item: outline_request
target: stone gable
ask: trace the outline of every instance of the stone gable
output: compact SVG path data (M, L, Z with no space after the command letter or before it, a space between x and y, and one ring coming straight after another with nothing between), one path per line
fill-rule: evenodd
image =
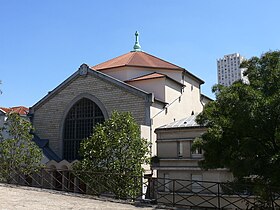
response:
M64 120L75 99L82 97L92 97L99 101L104 107L107 113L103 113L105 117L110 115L112 111L117 110L121 112L127 111L131 112L133 116L140 125L145 125L146 121L147 111L145 98L137 95L125 89L92 74L88 74L87 76L80 76L76 77L66 84L50 97L33 110L33 124L35 128L35 132L40 138L45 139L43 138L49 139L49 145L52 150L61 157L62 155L62 148L63 128Z

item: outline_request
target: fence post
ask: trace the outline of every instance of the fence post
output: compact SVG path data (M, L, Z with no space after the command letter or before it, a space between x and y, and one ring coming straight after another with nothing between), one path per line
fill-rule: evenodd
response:
M41 168L39 178L40 176L40 184L41 186L39 187L43 188L44 180L43 174L44 176L43 172L43 168Z
M220 209L220 183L218 183L218 209Z
M172 206L175 207L175 181L173 178L172 183L173 181L172 191L173 195Z

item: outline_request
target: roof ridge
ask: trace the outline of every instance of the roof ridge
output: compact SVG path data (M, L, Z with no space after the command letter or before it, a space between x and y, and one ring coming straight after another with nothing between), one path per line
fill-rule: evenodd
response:
M135 55L136 50L135 52L133 51L129 52L130 53L133 53L132 57L131 55L127 63L129 63ZM127 53L127 54L128 54L128 53Z
M125 66L135 66L153 68L171 69L183 71L185 69L181 67L170 62L169 62L145 52L141 51L133 52L135 51L131 51L129 52L124 54L113 58L91 67L91 69L99 71L105 70L107 69L120 67Z
M141 53L144 53L156 59L158 59L169 64L177 67L183 70L184 68L170 62L163 59L150 54L146 52L141 51L143 52Z

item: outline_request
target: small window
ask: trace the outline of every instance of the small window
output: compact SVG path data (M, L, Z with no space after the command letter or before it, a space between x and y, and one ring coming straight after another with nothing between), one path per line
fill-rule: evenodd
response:
M183 157L183 143L184 142L181 141L177 142L177 153L179 158L182 157Z
M191 85L191 91L193 91L193 85Z

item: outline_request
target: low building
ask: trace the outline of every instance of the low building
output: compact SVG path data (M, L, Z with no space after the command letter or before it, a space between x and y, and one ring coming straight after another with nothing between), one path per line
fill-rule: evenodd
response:
M153 169L157 171L157 177L159 178L168 180L173 179L184 180L197 181L195 185L190 186L188 190L193 191L199 191L203 186L199 184L199 181L204 181L223 182L227 181L232 180L232 174L226 169L204 170L200 168L198 162L203 159L203 152L201 149L197 149L194 151L191 150L192 144L195 138L199 137L206 131L206 127L198 125L195 121L196 115L192 115L182 119L160 127L155 130L157 137L157 157L155 158L157 163L153 163ZM165 186L167 190L171 187Z
M4 107L0 107L0 128L3 128L8 119L8 114L12 112L19 114L21 117L27 120L29 120L28 116L29 110L27 107L21 106L15 106L17 107L12 107L8 108ZM1 131L2 137L5 139L9 137L8 131L5 129Z

